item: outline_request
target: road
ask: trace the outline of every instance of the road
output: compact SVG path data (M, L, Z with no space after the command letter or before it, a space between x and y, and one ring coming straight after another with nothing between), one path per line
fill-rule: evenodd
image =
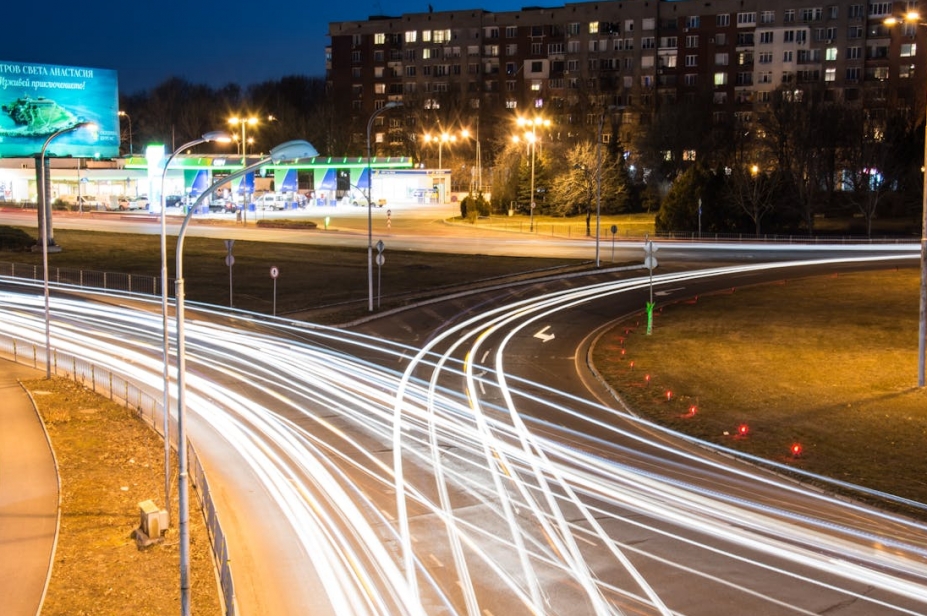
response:
M458 207L412 204L395 204L390 209L372 208L372 244L382 239L391 250L411 250L427 252L580 259L594 260L596 253L594 238L555 238L446 222L460 213ZM319 224L316 230L279 229L237 225L232 215L218 214L192 218L196 222L188 227L187 235L213 238L365 248L368 244L368 218L366 208L343 205L335 207L318 207L301 210L256 212L248 219L304 218ZM851 255L892 252L907 254L918 249L917 242L893 245L829 244L825 245L798 243L787 245L733 241L729 242L660 242L660 258L666 262L696 262L784 260L835 254ZM78 214L55 212L54 228L149 234L160 234L160 219L141 212ZM600 262L604 264L642 259L643 242L639 239L613 242L602 239L599 248ZM0 224L37 227L35 211L0 209ZM173 213L167 217L168 234L175 235L179 232L181 217ZM387 211L392 213L387 227Z
M622 410L590 376L584 362L591 331L616 317L639 311L648 283L639 270L617 270L460 296L340 330L278 321L192 315L188 320L188 395L192 439L219 486L220 508L231 544L241 613L464 614L548 613L553 614L919 614L927 611L927 530L923 525L810 489L643 422ZM128 375L155 393L160 385L160 318L154 305L73 302L54 297L54 345ZM655 275L655 288L699 293L722 285L864 265L822 261L784 266L761 264ZM16 293L3 296L1 332L42 342L41 301Z

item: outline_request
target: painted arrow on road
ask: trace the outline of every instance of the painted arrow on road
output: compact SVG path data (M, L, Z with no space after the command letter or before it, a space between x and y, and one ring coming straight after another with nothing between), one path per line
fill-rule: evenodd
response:
M555 336L553 333L549 334L544 333L551 327L546 325L545 327L536 333L533 337L541 339L544 343L554 338Z
M676 288L670 289L655 292L654 294L658 296L666 296L676 291L684 290L686 288L684 287L680 287Z

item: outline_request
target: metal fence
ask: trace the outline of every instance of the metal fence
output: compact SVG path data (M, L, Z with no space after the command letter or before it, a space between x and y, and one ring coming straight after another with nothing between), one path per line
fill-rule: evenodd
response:
M918 241L917 236L878 236L783 234L769 234L694 232L656 232L652 221L630 220L615 224L603 221L597 230L600 242L627 241L643 241L645 237L654 240L681 240L711 242L753 242L791 244L858 244L909 243ZM596 234L596 223L593 217L587 230L586 223L568 219L552 221L548 218L532 222L524 217L510 218L503 216L477 217L469 223L478 228L516 233L531 234L540 237L595 240Z
M142 275L58 267L49 267L49 282L53 284L69 285L78 287L110 290L144 294L161 295L161 277ZM36 281L43 281L43 271L41 265L37 265L7 262L0 262L0 276L5 276ZM173 280L169 278L168 291L172 295L173 287Z
M142 388L119 374L81 358L52 349L51 354L52 373L57 376L68 378L131 409L158 434L163 438L163 404L160 391ZM227 544L205 472L193 447L188 443L188 454L191 482L203 512L210 537L215 565L219 574L222 599L226 616L234 616L236 612L235 595ZM43 369L46 364L46 355L44 346L0 333L0 355L15 362ZM171 445L176 451L176 425L171 431Z

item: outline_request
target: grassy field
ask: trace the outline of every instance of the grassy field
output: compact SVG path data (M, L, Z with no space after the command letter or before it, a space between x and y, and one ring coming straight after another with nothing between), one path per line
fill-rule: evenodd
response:
M274 310L274 285L269 273L271 265L279 268L276 292L277 315L299 312L313 312L316 321L340 322L367 313L368 295L367 250L294 244L252 242L237 240L234 245L232 304L237 308L269 314ZM582 262L568 259L493 257L482 255L445 255L430 253L396 251L388 253L389 266L382 269L379 287L382 291L381 306L400 305L417 297L440 295L444 289L494 278L545 272L552 268L573 268L582 266ZM114 234L67 230L56 230L55 239L67 250L49 254L49 266L160 276L160 237L151 235ZM229 268L225 265L226 249L221 239L190 237L185 240L184 261L187 300L229 306ZM0 252L0 260L41 265L43 255L23 250L16 252ZM168 240L169 276L174 277L174 240ZM28 237L35 229L7 229L6 236ZM0 234L0 247L12 243Z
M158 616L180 612L179 554L176 488L172 497L171 527L162 543L139 550L131 533L139 524L139 502L152 499L163 508L164 448L161 438L130 410L67 380L55 378L29 381L23 383L32 393L49 434L58 464L61 484L61 526L47 593L41 612L45 616L72 616L81 614ZM191 613L219 615L221 610L208 533L196 499L191 499L190 528ZM170 465L174 474L172 484L176 486L176 457Z
M744 288L663 306L655 318L651 337L636 321L617 327L598 341L593 357L597 367L632 408L647 418L702 439L810 471L927 503L927 463L923 454L927 433L927 390L917 388L917 331L919 271L908 269L781 281L775 284ZM791 456L792 444L801 444L801 457ZM748 427L746 435L738 434L741 425Z

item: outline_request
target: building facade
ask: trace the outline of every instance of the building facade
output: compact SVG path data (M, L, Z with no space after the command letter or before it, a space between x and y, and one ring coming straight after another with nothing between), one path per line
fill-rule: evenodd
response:
M925 8L917 1L802 0L612 1L574 3L552 8L528 7L514 12L492 12L479 9L370 17L367 21L334 22L329 25L330 46L327 50L327 80L337 106L348 111L356 128L389 101L402 102L404 119L453 106L461 117L485 117L507 111L516 116L542 112L566 134L597 123L606 110L610 118L602 138L607 141L613 126L622 132L634 130L665 105L710 104L714 120L750 123L778 91L817 89L825 100L863 105L874 114L885 108L923 110L926 87L924 29L915 22L886 26L886 18ZM393 142L399 120L391 113L377 118L374 148ZM355 139L364 138L355 128Z

